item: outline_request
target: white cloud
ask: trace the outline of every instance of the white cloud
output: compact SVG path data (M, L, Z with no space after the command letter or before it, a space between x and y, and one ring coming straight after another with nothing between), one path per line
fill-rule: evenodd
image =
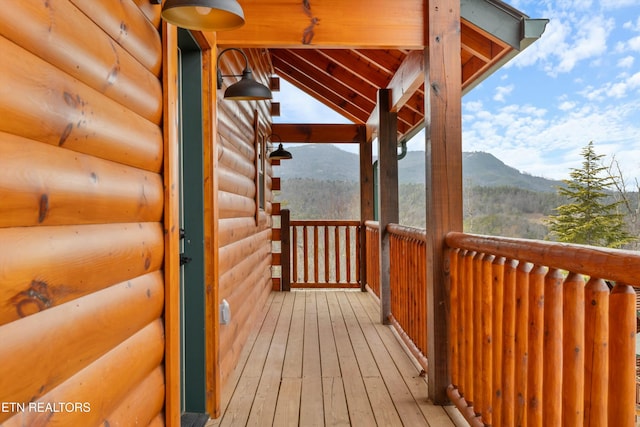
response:
M510 85L506 86L499 86L496 88L496 92L493 98L496 101L501 102L505 102L506 100L506 96L508 96L513 91L514 87L513 85Z
M626 57L619 59L617 65L620 68L630 68L633 66L635 58L632 56L626 56Z
M576 103L572 101L564 101L559 104L558 109L562 110L563 111L568 111L573 109L576 105Z
M636 37L630 39L627 43L627 44L632 51L635 51L640 52L640 36L636 36Z

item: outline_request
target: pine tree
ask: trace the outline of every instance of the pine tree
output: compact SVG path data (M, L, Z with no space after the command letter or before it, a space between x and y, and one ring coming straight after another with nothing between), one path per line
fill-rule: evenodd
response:
M620 202L606 202L611 197L606 190L613 185L615 178L609 174L601 175L608 169L599 162L605 155L596 155L592 140L581 152L584 159L581 168L571 169L570 176L572 180L564 180L566 187L558 187L559 194L566 197L570 203L557 207L556 214L550 216L547 222L549 229L549 237L563 242L616 248L632 241L633 237L625 229L624 216L618 212L618 206Z

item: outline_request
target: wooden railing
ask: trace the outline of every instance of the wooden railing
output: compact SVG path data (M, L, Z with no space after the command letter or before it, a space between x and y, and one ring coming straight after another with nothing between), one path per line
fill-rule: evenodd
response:
M426 230L391 224L387 228L390 240L390 275L391 315L390 320L405 343L426 371L427 365L426 357L427 345L426 292ZM366 221L367 286L379 297L380 293L379 250L379 223L374 221Z
M291 288L309 288L360 287L360 246L359 239L360 221L323 221L297 220L290 221L291 281Z
M390 239L390 264L391 320L399 331L411 349L426 371L427 337L426 286L426 230L392 224L388 224L387 229Z
M635 380L636 310L635 292L630 284L638 285L640 281L640 253L546 242L451 233L446 238L450 251L450 344L452 385L448 389L449 396L472 424L502 426L521 425L536 426L557 425L634 426L636 385Z
M380 282L379 259L379 224L375 221L365 221L366 233L366 241L365 245L366 249L366 264L367 268L366 275L366 283L374 294L380 298Z

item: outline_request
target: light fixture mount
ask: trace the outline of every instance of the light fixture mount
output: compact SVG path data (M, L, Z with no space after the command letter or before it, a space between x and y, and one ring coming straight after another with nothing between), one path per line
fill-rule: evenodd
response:
M222 89L224 77L242 77L239 81L229 86L226 90L224 95L224 99L231 100L263 100L272 99L272 94L270 89L255 80L251 69L248 64L248 60L247 56L241 49L235 48L228 48L221 51L217 59L217 89ZM227 75L223 75L220 69L220 59L227 51L238 51L243 57L245 62L245 66L241 75L233 74Z

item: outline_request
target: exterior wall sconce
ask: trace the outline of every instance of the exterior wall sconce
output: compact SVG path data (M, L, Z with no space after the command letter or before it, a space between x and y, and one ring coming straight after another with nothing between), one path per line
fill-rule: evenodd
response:
M283 145L280 141L278 148L269 154L269 160L285 160L292 159L292 154L288 151L283 148ZM273 136L277 137L281 140L279 136L275 134L272 134L267 138L272 139Z
M166 0L163 5L161 15L164 20L179 27L193 30L210 31L232 30L241 27L245 22L243 10L240 4L235 0ZM160 3L161 0L151 0L156 3Z
M224 77L242 77L239 81L229 86L224 93L224 99L233 100L261 100L272 99L272 94L270 89L258 82L253 78L252 71L248 64L248 59L245 53L241 50L237 48L228 48L219 53L217 60L217 88L221 90ZM224 53L233 50L241 53L245 62L245 67L242 75L222 75L220 68L220 59Z

